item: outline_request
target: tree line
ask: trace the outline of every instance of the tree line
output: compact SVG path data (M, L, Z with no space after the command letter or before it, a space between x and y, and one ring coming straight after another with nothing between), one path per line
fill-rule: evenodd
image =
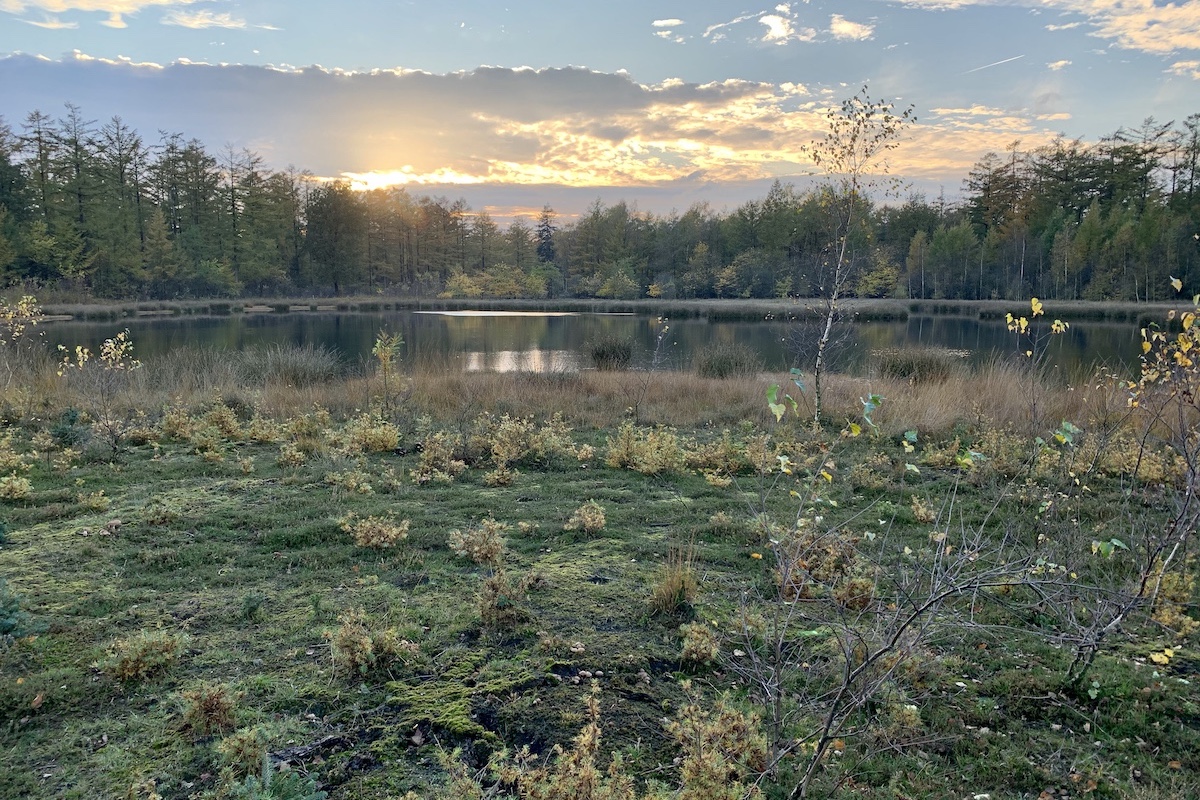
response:
M547 205L536 219L518 218L505 227L459 200L409 194L403 187L363 191L295 169L271 170L256 152L230 146L215 151L179 133L160 133L151 143L117 117L100 124L71 104L57 118L35 110L14 126L0 118L0 280L6 285L47 287L96 296L160 298L373 292L474 297L666 297L697 298L819 296L828 291L831 266L844 236L852 269L849 293L869 297L1142 300L1165 299L1170 276L1200 286L1200 113L1175 124L1149 120L1091 143L1063 138L1027 151L1016 141L1002 153L988 153L972 167L958 202L916 195L885 202L865 198L854 231L836 230L837 183L802 189L778 181L762 197L721 213L704 204L660 216L623 203L594 203L576 219L564 220Z

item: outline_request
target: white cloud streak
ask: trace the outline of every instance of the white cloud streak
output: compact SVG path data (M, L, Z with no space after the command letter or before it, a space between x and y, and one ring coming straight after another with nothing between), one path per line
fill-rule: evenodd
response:
M1024 58L1024 54L990 63L985 65L967 70L963 73L964 75L988 69Z
M1052 71L1060 71L1066 67L1072 65L1072 61L1065 59L1047 63L1046 67Z
M162 24L195 29L219 28L232 29L244 29L248 26L245 20L232 17L229 13L217 13L207 10L200 10L193 13L182 10L175 10L164 16L162 20Z
M28 19L23 21L30 25L50 30L61 30L74 29L78 28L78 23L64 21L55 16L48 16L41 20L36 20Z

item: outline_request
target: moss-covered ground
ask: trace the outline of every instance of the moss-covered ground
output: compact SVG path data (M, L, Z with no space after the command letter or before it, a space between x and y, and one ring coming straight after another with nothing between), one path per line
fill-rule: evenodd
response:
M0 571L21 609L0 656L0 798L231 797L263 752L307 774L333 798L430 797L445 780L443 757L455 750L474 770L501 747L567 745L586 720L584 700L593 681L599 686L604 753L621 752L632 775L676 786L678 749L663 727L684 700L683 678L711 700L723 693L745 710L765 713L760 692L736 665L746 653L746 617L780 608L776 551L798 517L833 531L867 555L858 573L883 587L883 572L940 547L945 534L1022 543L1061 542L1073 563L1111 571L1114 595L1136 569L1135 553L1096 551L1093 542L1135 543L1170 517L1177 479L1169 458L1127 466L1118 444L1037 447L1030 438L965 423L945 438L842 434L837 424L817 434L794 421L728 431L706 429L664 431L651 453L652 429L626 429L637 445L625 466L609 466L618 430L556 430L541 451L519 432L490 417L441 426L395 411L345 424L316 413L300 423L262 420L217 402L142 419L115 449L77 417L19 421L9 428ZM1188 569L1180 569L1174 625L1151 621L1146 607L1106 638L1084 681L1066 680L1076 638L1062 609L1043 607L1027 587L953 599L822 757L817 797L1200 797L1200 656L1185 619L1196 613ZM478 564L451 551L447 535L490 518L508 524L501 563ZM345 528L350 515L409 521L407 536L384 548L358 547ZM791 710L782 736L807 736L829 698L799 684L782 698ZM712 662L681 659L680 624L694 621L711 627L721 654ZM787 796L804 766L803 745L758 782L766 796ZM682 560L694 583L674 609L653 608L651 595ZM602 530L563 529L587 500L603 507ZM510 586L486 612L480 594L499 570ZM196 691L216 685L230 705L197 710ZM415 480L454 459L463 463L453 479ZM436 465L436 429L459 439ZM512 451L491 446L506 436L520 440ZM811 664L799 657L789 668L801 675Z

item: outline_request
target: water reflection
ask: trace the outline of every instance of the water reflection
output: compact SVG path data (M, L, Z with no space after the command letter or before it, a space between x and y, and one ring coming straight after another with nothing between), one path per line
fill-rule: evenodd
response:
M559 372L574 371L581 367L580 354L567 350L549 351L535 349L525 351L513 350L494 352L471 351L461 354L464 369L469 372L489 371L496 372Z
M799 324L776 320L716 322L700 319L669 320L669 331L655 354L659 324L655 317L626 314L495 312L421 312L393 311L373 313L270 313L207 317L135 319L117 322L70 322L45 324L41 329L48 344L97 346L104 339L128 327L140 358L153 358L183 346L231 349L272 345L323 346L337 350L351 363L370 361L370 351L381 328L400 333L405 341L401 358L408 364L436 365L459 364L463 370L523 371L560 371L587 367L586 344L609 334L635 341L643 365L653 358L660 368L689 369L698 350L716 343L747 345L760 355L765 368L776 372L811 364L819 327L815 323ZM973 364L1015 355L1024 347L1000 320L980 320L974 317L915 315L904 321L842 324L834 353L834 368L861 372L875 351L920 346L932 346L968 351ZM1136 325L1078 321L1063 336L1047 337L1048 360L1074 376L1101 361L1130 373L1139 352Z

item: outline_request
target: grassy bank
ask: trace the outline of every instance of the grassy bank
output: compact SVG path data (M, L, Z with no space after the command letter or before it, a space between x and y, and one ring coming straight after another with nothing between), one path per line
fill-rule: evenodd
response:
M1056 385L1022 367L999 363L979 372L897 370L893 377L828 379L824 425L814 430L790 375L711 379L685 373L620 371L549 375L417 372L353 374L317 352L181 353L134 370L94 363L60 377L46 354L8 352L0 442L1 575L0 732L6 757L0 797L391 797L570 796L603 782L615 797L814 796L1175 798L1200 794L1200 703L1195 692L1197 611L1191 548L1195 411L1147 394L1131 409L1127 384ZM772 412L766 391L778 381L797 399ZM266 760L275 789L256 786ZM514 754L525 745L541 758L532 763Z

